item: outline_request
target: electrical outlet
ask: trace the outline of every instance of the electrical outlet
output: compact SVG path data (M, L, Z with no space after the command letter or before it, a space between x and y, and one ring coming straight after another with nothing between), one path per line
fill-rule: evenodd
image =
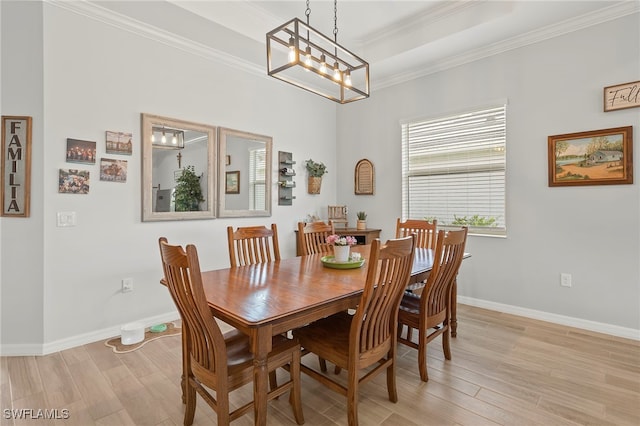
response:
M121 282L122 284L122 292L124 293L133 291L133 279L131 278L123 278Z
M560 285L566 287L571 287L572 285L572 275L568 273L561 273L560 276Z

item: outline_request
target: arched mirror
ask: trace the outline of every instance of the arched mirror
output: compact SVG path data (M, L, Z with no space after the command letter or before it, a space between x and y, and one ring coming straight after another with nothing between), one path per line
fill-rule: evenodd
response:
M271 216L271 172L272 138L266 136L225 128L219 128L218 185L218 200L219 206L218 217L248 217Z
M215 217L215 174L216 134L215 127L201 124L143 113L141 117L143 157L142 202L143 209L142 220L147 221L210 219Z

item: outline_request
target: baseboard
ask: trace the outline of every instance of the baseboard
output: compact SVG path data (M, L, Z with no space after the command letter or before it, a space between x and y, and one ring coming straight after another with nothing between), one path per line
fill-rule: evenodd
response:
M457 301L459 303L491 310L520 316L548 322L577 328L635 340L640 340L640 329L627 328L578 318L571 317L515 306L462 296L458 296Z
M14 344L2 345L0 349L0 356L17 356L40 355L45 355L95 342L108 339L120 335L120 329L123 324L102 329L43 344ZM159 315L135 320L135 322L141 322L147 327L160 323L174 321L180 318L177 311L174 311Z
M515 306L462 296L458 296L458 303L539 320L629 339L640 341L640 330L571 317ZM103 329L43 344L16 344L0 345L0 356L15 356L44 355L80 346L120 335L121 324ZM179 318L178 312L174 311L163 314L138 320L136 322L142 322L146 327L163 322L173 321Z

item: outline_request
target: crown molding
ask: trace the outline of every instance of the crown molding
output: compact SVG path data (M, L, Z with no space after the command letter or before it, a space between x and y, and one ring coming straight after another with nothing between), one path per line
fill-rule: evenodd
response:
M640 1L626 1L597 11L579 16L533 31L468 52L450 57L428 66L423 66L374 80L372 86L372 92L386 88L468 63L556 37L636 13L640 13ZM267 77L265 67L195 41L150 25L85 0L80 1L44 0L44 2L120 29L136 34L201 57L221 63L256 76ZM437 18L441 19L462 8L470 7L470 3L463 3L462 5L446 7L438 11ZM414 17L416 21L425 17Z
M636 13L640 13L640 2L629 1L576 17L533 31L519 35L515 37L488 45L483 48L450 57L426 67L422 66L418 69L414 69L375 81L375 88L371 87L373 92L455 67L546 40L560 36Z
M354 41L365 49L374 45L380 40L390 39L414 30L413 29L432 26L450 17L477 6L479 3L475 0L462 0L464 1L446 2L438 2L435 6L420 13L409 17L372 33L367 34L360 39Z
M77 1L51 0L44 0L47 3L103 23L144 37L178 49L185 52L221 63L240 70L262 77L266 76L265 68L249 61L190 39L148 24L85 0Z

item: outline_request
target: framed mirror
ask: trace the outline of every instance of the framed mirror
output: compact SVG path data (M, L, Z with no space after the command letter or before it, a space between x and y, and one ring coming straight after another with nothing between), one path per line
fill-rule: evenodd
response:
M218 179L218 217L248 217L271 216L271 173L272 141L271 137L225 128L218 128L218 144L219 148L218 163L219 174Z
M216 128L208 125L143 113L141 117L142 152L142 221L209 219L215 218L215 207L216 203L214 186L216 181Z

